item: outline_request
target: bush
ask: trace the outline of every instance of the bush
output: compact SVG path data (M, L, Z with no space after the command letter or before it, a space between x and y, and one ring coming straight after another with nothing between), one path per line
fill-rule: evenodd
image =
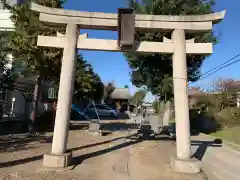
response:
M240 125L240 109L235 107L228 107L230 108L226 108L222 110L223 111L217 113L214 117L216 121L220 124L222 128L231 127L235 126Z
M231 92L224 92L220 94L207 94L202 95L197 98L197 102L194 109L198 110L202 120L200 121L209 121L211 118L211 122L216 124L215 125L217 131L218 128L223 128L235 126L240 124L240 109L233 106L236 106L236 101L232 101L234 100L233 96ZM202 122L202 124L206 124L206 122Z

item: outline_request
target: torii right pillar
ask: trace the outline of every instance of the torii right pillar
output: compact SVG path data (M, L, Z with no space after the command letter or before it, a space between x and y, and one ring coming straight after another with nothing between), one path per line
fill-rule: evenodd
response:
M172 35L170 42L174 43L173 48L173 55L172 59L173 69L173 75L174 97L175 114L176 130L176 148L177 152L175 157L171 159L171 164L174 169L179 172L188 173L196 173L200 172L200 161L191 158L191 141L190 128L189 109L188 92L187 61L186 56L190 47L193 52L197 52L197 48L191 45L194 44L194 39L190 40L185 40L185 33L186 33L184 29L179 28L173 30ZM207 42L206 46L202 46L204 52L206 47L207 50ZM224 17L225 11L224 13L222 17ZM165 37L165 41L168 41Z
M172 59L173 67L173 76L174 98L175 113L176 131L176 139L177 157L172 159L172 165L175 170L181 172L192 173L196 173L200 172L200 166L198 161L191 158L191 151L190 128L189 114L188 95L188 88L187 84L188 84L187 74L186 51L186 45L185 34L184 30L175 29L172 33L172 41L174 44L174 51Z

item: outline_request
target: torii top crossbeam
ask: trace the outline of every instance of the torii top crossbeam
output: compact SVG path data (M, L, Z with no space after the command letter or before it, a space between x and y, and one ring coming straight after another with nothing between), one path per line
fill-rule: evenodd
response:
M226 11L204 15L185 16L145 15L135 14L135 30L138 31L146 30L147 32L152 31L163 32L171 32L176 29L183 30L188 33L206 32L212 30L212 24L220 22L224 18ZM111 13L89 12L85 12L70 10L51 8L32 3L31 4L31 8L32 10L40 13L39 19L46 24L54 26L65 26L70 23L78 25L80 29L88 28L86 29L107 30L112 30L116 31L118 28L118 14ZM102 39L89 39L87 34L78 36L77 49L88 50L113 51L128 51L120 48L116 40ZM145 41L141 42L135 42L134 47L129 51L144 52L151 52L172 54L174 51L174 41L164 38L163 42L149 42ZM190 40L186 40L186 54L212 54L212 43L194 43L194 39ZM49 36L38 36L38 46L53 47L63 48L67 42L64 36L53 37Z
M182 29L188 32L203 31L208 31L212 29L212 24L218 23L220 21L224 18L226 11L225 11L204 15L189 15L185 16L157 15L145 15L135 14L135 24L136 30L142 29L147 29L148 31L152 30L163 31L171 31L174 29ZM40 21L57 25L58 24L65 25L71 22L82 26L80 27L82 28L101 30L117 30L117 18L118 18L117 14L111 13L89 12L78 11L61 9L51 8L32 3L30 8L35 11L40 12Z

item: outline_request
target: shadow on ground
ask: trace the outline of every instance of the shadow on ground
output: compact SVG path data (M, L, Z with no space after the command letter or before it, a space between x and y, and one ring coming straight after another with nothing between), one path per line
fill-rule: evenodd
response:
M222 140L220 139L216 139L212 141L192 141L191 144L193 146L198 146L197 150L196 151L192 156L193 157L201 161L203 159L204 155L206 152L208 147L222 147Z
M153 139L149 137L138 139L135 134L127 136L123 136L105 141L89 144L82 146L69 149L69 151L76 151L96 146L98 146L116 141L122 139L130 139L130 141L125 142L121 144L101 150L89 153L76 157L74 157L72 162L74 166L75 167L80 164L85 160L91 158L103 155L126 147L129 146L148 140L155 140L153 141L160 140L173 140L167 137L160 137L160 136ZM0 163L0 168L4 168L9 167L20 165L40 160L43 158L43 154L35 156L21 159L11 161L3 162ZM32 141L52 142L51 141L51 137L35 137ZM27 141L26 139L25 143L29 142L31 140Z
M108 122L100 121L101 127L104 132L105 130L105 133L109 133L119 131L126 131L132 129L136 129L137 127L137 125L133 124L126 124L125 122L121 122L117 121L115 122L111 120L111 122ZM76 121L72 121L70 125L70 130L88 130L90 121L86 122Z
M43 158L43 154L41 155L35 156L27 158L15 160L13 161L11 161L0 163L0 168L8 167L24 164L35 161L40 160ZM126 138L129 136L123 136L125 137L121 137L112 139L109 140L96 143L89 144L82 146L69 149L69 151L75 151L88 148L101 145L106 144L111 142L116 141L120 139Z
M128 137L128 139L135 140L139 139L143 141L170 141L175 142L175 138L169 137L171 136L164 135L160 135L153 137L149 136L145 135L147 136L143 136L139 138L140 137L134 136Z
M124 131L133 129L137 129L137 125L133 124L127 124L124 122L112 122L108 123L102 123L102 127L104 131L108 131L112 132L117 131Z
M70 123L69 130L87 130L89 126L89 123L85 123L84 121L84 123L80 123L76 121L74 121Z
M163 131L166 132L168 131L170 134L176 135L176 125L177 124L173 123L169 125L166 125L162 128L164 128ZM191 136L197 136L202 132L196 129L192 128L191 128L190 131Z
M45 136L41 135L37 136L30 136L26 134L22 135L18 135L10 136L12 135L6 136L4 136L0 137L0 153L8 152L12 152L27 149L33 149L34 147L34 145L32 145L36 142L45 143L51 143L52 141L52 137L50 136Z
M105 120L120 120L118 119L125 120L130 119L129 115L125 113L120 113L117 117L115 116L99 116L99 119L104 121ZM98 116L95 114L87 114L89 118L94 119L98 119Z
M75 167L83 162L84 160L99 156L109 153L113 151L115 151L129 146L142 142L142 140L137 139L139 140L125 142L121 144L101 150L89 153L76 157L74 157L72 162Z
M126 130L130 128L135 128L134 125L128 124L127 126L125 122L121 123L120 123L116 121L129 119L128 115L124 114L117 118L115 117L109 117L111 116L105 117L100 117L100 123L103 124L104 128L104 130L114 131L119 130ZM69 129L72 130L87 130L90 122L92 121L82 120L71 120L70 123ZM55 127L51 124L49 125L43 125L38 128L38 132L53 132L54 128ZM96 118L91 119L93 120L97 120L97 116ZM108 123L110 122L108 121L114 121L112 122ZM115 121L117 122L114 122Z
M111 140L98 143L94 144L87 145L82 147L70 149L73 150L78 150L84 148L90 147L98 145L106 144L107 143L121 139L126 139L131 140L121 144L101 150L89 153L73 158L73 164L75 167L82 163L84 160L95 157L103 155L129 146L140 143L144 141L150 141L148 140L154 141L163 140L172 141L174 140L169 137L165 136L160 136L153 138L152 138L149 136L148 136L141 138L137 138L135 133L131 135L127 136L113 139Z
M39 156L35 156L27 158L15 160L6 162L0 163L0 168L4 168L9 167L20 165L28 163L39 160L43 159L43 155L37 155Z

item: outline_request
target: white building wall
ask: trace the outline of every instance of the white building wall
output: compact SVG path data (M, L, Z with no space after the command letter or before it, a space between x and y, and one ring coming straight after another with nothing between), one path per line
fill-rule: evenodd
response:
M14 31L15 28L13 23L10 18L11 14L9 10L4 10L0 9L0 31Z
M12 113L16 115L17 116L28 115L30 117L31 112L32 108L32 102L26 101L25 97L24 96L20 91L16 90L15 90L10 93L8 104L9 107L12 107L12 103L13 105ZM37 116L39 116L45 112L46 111L52 111L52 104L50 103L46 103L40 102L39 101L38 106Z

